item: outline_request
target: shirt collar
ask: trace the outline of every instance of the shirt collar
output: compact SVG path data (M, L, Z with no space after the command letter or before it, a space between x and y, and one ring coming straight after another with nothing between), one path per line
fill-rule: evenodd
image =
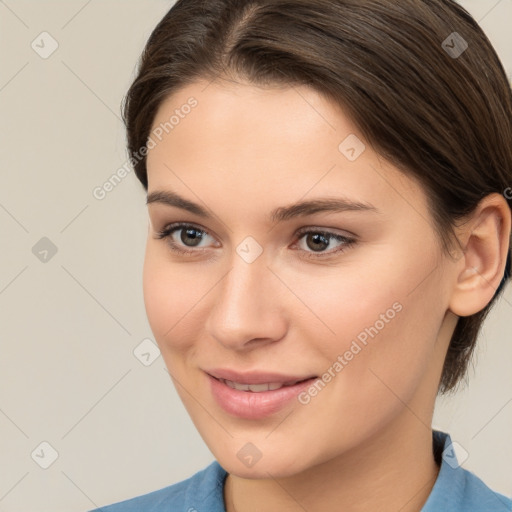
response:
M440 468L436 481L427 501L420 512L438 512L442 510L453 512L510 512L512 508L512 502L504 496L491 490L475 475L460 466L464 461L459 462L455 452L455 446L462 451L463 447L457 443L453 443L449 434L433 430L433 446L434 456Z

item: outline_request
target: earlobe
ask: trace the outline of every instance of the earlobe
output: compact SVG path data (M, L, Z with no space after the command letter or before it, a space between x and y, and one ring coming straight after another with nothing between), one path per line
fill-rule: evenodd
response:
M511 211L504 197L494 192L482 199L470 218L464 222L459 237L464 248L462 256L457 263L457 273L449 308L454 313L459 316L468 316L483 310L492 299L502 280L510 247Z

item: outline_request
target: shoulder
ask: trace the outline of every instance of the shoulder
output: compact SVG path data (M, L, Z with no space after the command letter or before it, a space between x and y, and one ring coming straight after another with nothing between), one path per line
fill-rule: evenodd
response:
M435 484L422 512L436 512L440 510L450 510L450 512L512 512L512 500L503 495L492 490L479 478L471 472L461 467L457 460L450 435L435 431L434 436L434 451L439 454L440 470Z
M494 491L488 487L485 483L472 473L466 469L459 468L463 472L464 486L465 490L463 504L465 510L483 510L491 512L512 512L512 499Z
M424 512L430 512L430 510L444 510L438 507L450 507L446 509L455 512L512 512L512 500L503 495L492 490L479 478L471 472L461 467L447 469L443 476L445 484L432 502L430 508L426 508Z
M226 471L215 461L204 469L185 480L156 491L124 501L97 509L90 512L141 512L156 512L172 510L181 510L193 512L197 508L201 507L213 512L224 512L223 495L224 480L227 475Z

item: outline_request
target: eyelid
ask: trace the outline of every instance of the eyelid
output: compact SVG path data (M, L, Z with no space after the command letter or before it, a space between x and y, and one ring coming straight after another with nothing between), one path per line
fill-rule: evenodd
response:
M312 232L317 233L321 233L330 235L334 237L338 236L347 239L358 239L357 235L349 231L345 230L340 230L336 228L330 228L315 226L306 226L301 228L296 231L295 236L301 236L306 233ZM343 231L343 233L339 233L338 231Z

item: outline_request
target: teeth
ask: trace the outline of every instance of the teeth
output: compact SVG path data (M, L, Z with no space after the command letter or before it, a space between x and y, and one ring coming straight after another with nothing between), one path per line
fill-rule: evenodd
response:
M279 389L282 387L295 384L295 382L287 383L274 383L252 384L243 384L232 381L221 379L220 380L233 389L244 391L258 392L271 391Z

